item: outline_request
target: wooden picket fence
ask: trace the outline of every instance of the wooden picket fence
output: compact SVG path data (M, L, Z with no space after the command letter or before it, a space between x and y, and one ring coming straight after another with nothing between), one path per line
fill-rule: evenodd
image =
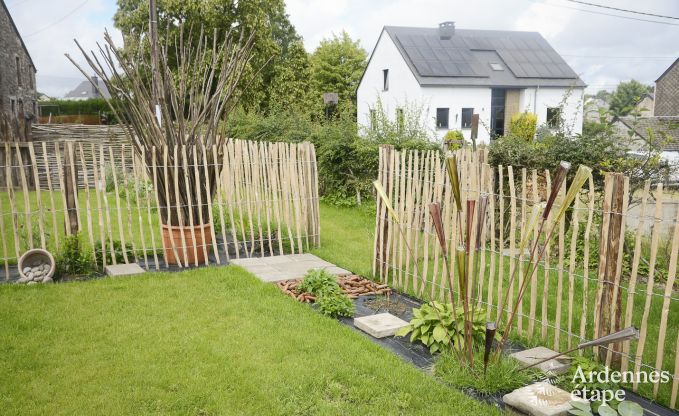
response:
M0 143L0 169L4 183L0 191L0 261L3 267L5 280L16 280L17 274L16 263L21 254L31 248L44 248L59 254L66 236L80 229L81 239L100 266L120 262L137 262L147 269L168 268L159 212L180 209L173 206L160 206L154 185L172 172L175 183L183 176L177 172L190 172L196 183L209 180L208 167L186 157L187 147L151 149L152 155L136 154L131 146L119 142L113 146L77 141L60 142ZM304 252L320 243L320 233L317 167L314 146L307 142L296 144L229 140L223 149L199 148L204 160L217 161L223 168L214 193L205 201L194 201L196 207L207 206L211 243L197 247L205 252L205 264L223 264L233 258ZM175 165L167 162L169 151L178 156ZM162 179L146 172L165 172ZM161 169L148 169L147 160ZM197 262L178 266L198 266Z
M593 178L589 179L566 218L560 220L553 238L541 243L546 245L546 256L532 276L526 295L518 305L515 336L563 351L578 344L632 325L640 329L641 339L594 350L593 356L623 371L669 371L672 383L634 383L631 389L675 408L679 386L679 300L674 288L679 247L679 208L664 200L662 183L653 187L648 182L642 192L640 214L629 212L629 181L621 174L607 174L603 194L595 192ZM383 201L377 200L373 271L383 282L424 299L446 300L447 294L446 266L456 270L454 255L449 254L451 265L444 264L428 209L430 203L439 202L450 251L459 245L455 221L457 214L444 162L440 153L433 151L395 151L391 146L382 146L379 155L379 178L400 221L397 225L388 214ZM478 263L478 285L474 291L479 307L485 308L487 321L506 321L509 309L500 310L505 292L510 297L508 305L514 304L530 255L518 252L533 205L544 202L551 187L550 173L524 169L516 170L509 166L489 166L486 151L457 150L462 200L476 199L485 192L489 200ZM637 215L633 241L624 238L626 222L631 215ZM670 257L667 270L658 270L658 258L664 254ZM510 274L517 268L519 276L507 292ZM628 261L629 269L623 270L623 253L633 253ZM666 238L668 250L659 251L661 238ZM676 209L668 223L665 209ZM650 236L645 225L652 222ZM560 196L567 191L564 183ZM413 259L406 244L412 248ZM537 229L531 238L537 239ZM662 230L671 230L664 236Z

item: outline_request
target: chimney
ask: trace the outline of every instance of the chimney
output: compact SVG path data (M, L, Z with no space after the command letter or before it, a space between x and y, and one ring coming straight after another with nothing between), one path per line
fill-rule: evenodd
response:
M96 97L98 96L98 92L97 88L98 84L98 77L95 75L93 75L91 80L92 84L92 93L94 97Z
M454 34L455 30L455 22L450 21L446 21L439 24L439 35L441 40L450 40Z

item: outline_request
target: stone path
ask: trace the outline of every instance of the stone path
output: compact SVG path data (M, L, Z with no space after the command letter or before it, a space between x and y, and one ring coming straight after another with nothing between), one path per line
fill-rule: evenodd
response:
M268 282L275 282L283 280L302 278L309 270L318 269L324 269L331 273L340 276L352 274L350 272L309 253L297 254L273 256L268 257L232 259L230 263L244 268L262 280Z

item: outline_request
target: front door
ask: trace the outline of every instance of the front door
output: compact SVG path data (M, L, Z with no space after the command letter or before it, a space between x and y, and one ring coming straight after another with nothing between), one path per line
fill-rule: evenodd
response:
M493 138L504 135L505 109L505 101L506 89L492 89L491 92L491 138Z

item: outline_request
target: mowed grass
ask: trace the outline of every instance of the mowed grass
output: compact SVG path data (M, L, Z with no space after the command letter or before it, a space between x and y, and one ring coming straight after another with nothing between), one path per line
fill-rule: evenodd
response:
M350 329L281 294L274 285L263 283L241 269L230 265L171 274L151 273L134 277L40 286L0 286L0 408L4 414L259 414L266 415L323 414L459 414L492 415L497 411L441 384Z
M524 316L517 318L512 338L528 346L542 345L564 352L582 341L576 336L569 337L568 332L579 334L581 322L586 319L586 337L592 340L597 284L597 267L590 266L586 289L583 269L577 268L572 278L573 288L572 302L569 296L570 277L567 270L560 275L556 268L556 262L553 258L550 263L550 271L546 275L543 267L538 267L535 291L535 318L533 333L529 335L531 299L531 289L530 285L523 299L521 312ZM373 278L372 270L375 213L370 207L354 208L340 208L321 204L321 248L313 251L318 255L351 271ZM639 370L649 372L655 367L659 341L661 317L665 299L663 290L656 287L650 298L646 340L641 360L644 365ZM676 345L679 329L679 301L670 298L668 305L667 327L661 368L674 374ZM492 305L498 305L498 285L502 282L502 295L507 292L510 273L510 258L506 256L502 259L501 279L497 278L500 268L500 254L487 253L482 301L487 303L488 297L490 266L490 257L495 255L495 272L493 276ZM420 281L413 282L412 276L406 277L404 248L403 266L396 268L395 272L390 271L388 283L410 294L423 298L432 293L432 285L427 286L423 295L420 291ZM642 328L642 320L646 299L646 282L639 279L633 298L633 317L631 324L638 328ZM657 401L667 407L670 403L672 382L659 385ZM427 265L429 282L434 278L434 261L431 255L435 242L433 236L429 243L430 258ZM653 384L639 384L638 393L650 399L653 395ZM633 370L638 341L631 341L629 352L630 357L629 369ZM621 301L623 325L628 301L627 290L623 288ZM543 303L546 307L548 325L541 322ZM512 300L517 298L519 278L517 273ZM440 259L436 283L445 286L440 277L442 265ZM494 321L497 317L497 306L492 306L490 319ZM444 293L442 287L435 286L434 293ZM620 284L626 288L630 283L624 279ZM420 256L423 251L423 243L420 238ZM560 312L557 307L559 298L561 302ZM568 254L564 264L568 269ZM592 349L584 351L587 355L592 353ZM413 273L411 265L407 273ZM424 271L424 262L419 265ZM522 332L516 331L520 325ZM569 313L570 303L573 310Z

